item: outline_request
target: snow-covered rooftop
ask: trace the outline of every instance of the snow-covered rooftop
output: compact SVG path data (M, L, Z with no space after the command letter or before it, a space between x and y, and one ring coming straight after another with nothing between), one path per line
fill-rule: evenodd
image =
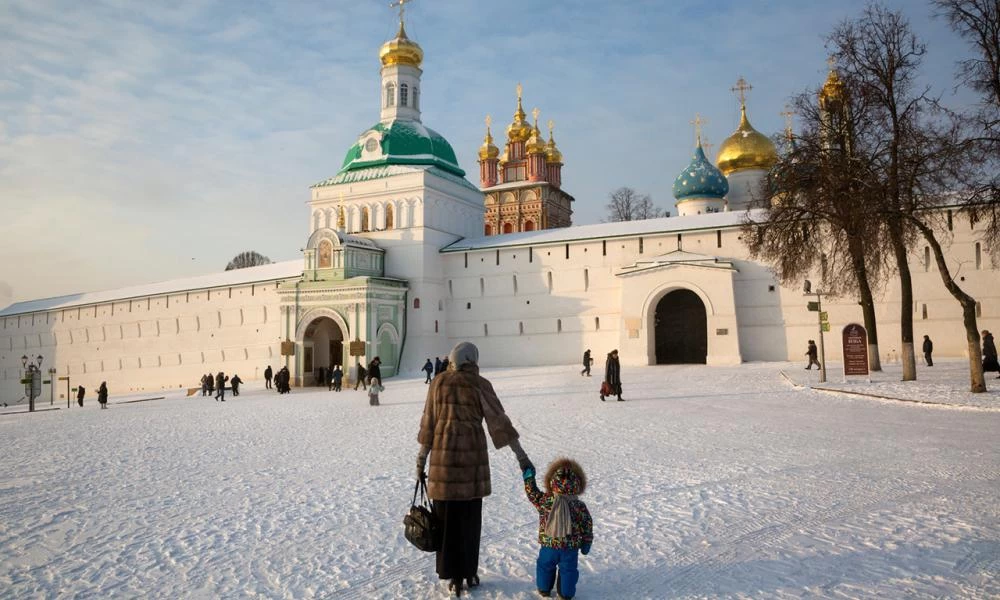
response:
M674 217L584 225L465 239L459 240L444 248L441 252L453 252L532 245L552 244L591 239L602 239L664 233L674 233L739 226L747 212L738 211Z
M301 275L303 262L299 259L255 267L244 268L198 276L108 290L75 294L15 303L0 311L0 316L5 316L86 305L133 298L181 292L187 290L229 286L291 278Z

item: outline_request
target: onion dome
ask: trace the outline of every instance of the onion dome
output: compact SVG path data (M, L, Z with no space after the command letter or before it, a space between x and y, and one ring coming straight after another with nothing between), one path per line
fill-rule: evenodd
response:
M716 161L718 168L727 176L735 172L750 169L768 169L777 162L777 152L775 146L769 138L754 129L751 125L746 115L746 105L742 104L740 122L737 130L722 143Z
M549 138L545 150L547 163L562 164L562 154L558 149L554 140L553 134L554 124L550 119L549 124Z
M519 83L516 88L517 92L517 107L514 115L514 119L507 129L507 134L509 142L523 142L527 140L533 132L531 125L526 120L526 114L523 109L521 97L522 91L522 87Z
M680 201L691 198L724 198L729 191L729 185L726 178L719 169L712 165L705 155L699 138L690 164L675 178L672 190L675 198Z
M489 124L487 124L487 129L483 144L480 148L478 153L480 160L496 159L499 155L499 151L498 147L494 145ZM490 123L488 119L486 123Z
M541 154L545 152L546 147L546 143L537 125L537 109L535 109L535 122L532 128L531 135L527 142L526 148L527 154Z
M825 109L832 104L840 103L844 100L846 93L846 85L835 69L831 67L831 69L826 80L819 93L820 106Z
M405 31L402 21L400 21L400 26L395 38L384 43L380 49L379 56L383 67L394 65L405 65L419 68L422 62L423 56L423 52L420 46L407 37Z

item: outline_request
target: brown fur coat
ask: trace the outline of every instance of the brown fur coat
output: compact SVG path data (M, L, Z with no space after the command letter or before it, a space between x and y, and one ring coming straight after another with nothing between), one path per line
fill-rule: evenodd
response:
M428 496L434 500L471 500L491 495L491 485L488 449L482 423L484 419L494 445L498 450L518 439L519 435L508 418L490 382L478 374L478 368L473 364L466 364L456 370L449 370L442 373L432 381L427 397L417 440L423 446L431 448L428 475Z

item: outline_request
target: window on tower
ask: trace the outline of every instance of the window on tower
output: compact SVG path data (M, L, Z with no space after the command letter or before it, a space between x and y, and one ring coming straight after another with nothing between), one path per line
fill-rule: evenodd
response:
M400 106L406 107L408 104L408 85L404 83L400 85Z
M393 208L391 204L386 206L385 219L385 230L393 229L394 225L394 217Z
M370 215L369 210L367 207L362 210L361 219L361 231L365 232L369 231L370 225Z
M389 83L386 87L386 94L385 107L391 107L395 105L395 84Z
M413 97L412 108L419 110L419 88L414 85L413 92Z

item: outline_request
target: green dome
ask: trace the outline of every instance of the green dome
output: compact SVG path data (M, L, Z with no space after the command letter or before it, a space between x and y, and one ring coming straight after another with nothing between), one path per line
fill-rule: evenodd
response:
M465 173L458 165L454 151L446 139L438 133L424 126L420 122L409 120L395 120L388 123L379 123L364 132L348 151L338 174L374 166L391 165L432 165L464 178Z
M728 181L721 171L711 164L705 155L699 139L695 152L688 167L677 176L673 185L673 195L678 200L683 200L691 198L716 198L721 199L725 197L729 190Z

